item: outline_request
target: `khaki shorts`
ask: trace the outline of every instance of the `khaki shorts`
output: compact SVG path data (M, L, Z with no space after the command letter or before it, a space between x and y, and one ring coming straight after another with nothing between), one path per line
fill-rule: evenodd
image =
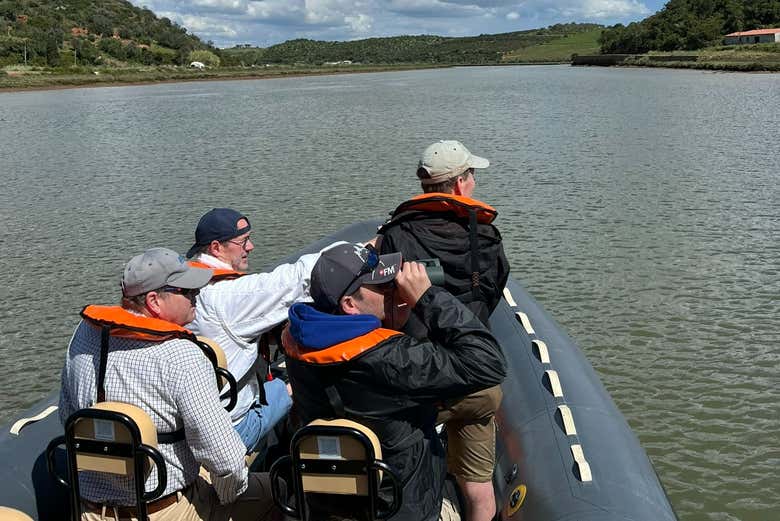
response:
M495 386L467 396L457 401L446 404L439 412L437 423L445 423L448 437L447 459L448 469L450 473L469 482L487 482L492 480L495 463L495 439L496 431L494 417L502 398L501 386Z

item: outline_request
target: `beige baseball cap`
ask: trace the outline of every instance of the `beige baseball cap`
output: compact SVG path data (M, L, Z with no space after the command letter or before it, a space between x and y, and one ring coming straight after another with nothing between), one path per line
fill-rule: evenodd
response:
M473 154L459 141L451 140L443 140L432 144L426 148L418 165L417 175L425 185L440 183L448 179L459 175L471 168L487 168L490 163L487 159Z

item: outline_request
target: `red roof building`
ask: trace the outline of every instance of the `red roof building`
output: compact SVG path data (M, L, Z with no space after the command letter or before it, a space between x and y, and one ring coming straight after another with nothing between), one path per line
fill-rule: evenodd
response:
M767 29L760 29L731 33L726 35L724 39L726 45L748 44L763 43L780 43L780 28L769 28Z

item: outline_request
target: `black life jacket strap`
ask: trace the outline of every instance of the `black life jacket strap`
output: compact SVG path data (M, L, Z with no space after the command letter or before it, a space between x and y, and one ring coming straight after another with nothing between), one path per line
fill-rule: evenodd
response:
M479 251L478 238L478 225L476 209L472 208L469 211L469 236L471 255L471 268L472 272L471 277L471 287L472 295L475 301L480 301L480 293L479 289L480 283L479 260L478 255Z
M345 410L343 402L338 391L334 385L330 385L324 388L329 402L337 418L346 418Z
M267 405L264 389L262 383L263 376L261 369L263 361L259 356L252 365L237 382L237 392L239 392L255 378L259 382L260 402L263 405ZM229 393L226 392L219 396L223 400L229 398Z
M97 403L106 402L105 383L104 385L107 366L111 325L105 324L101 328L101 341L98 364L97 385ZM157 432L157 439L159 444L170 444L185 440L185 430L183 428L176 431L168 433L163 433Z
M184 427L173 432L167 433L163 433L157 432L157 439L159 444L172 444L181 441L185 440L185 432Z
M101 343L98 363L97 386L97 403L103 402L106 400L106 396L104 384L108 356L110 332L111 326L104 324L101 329Z

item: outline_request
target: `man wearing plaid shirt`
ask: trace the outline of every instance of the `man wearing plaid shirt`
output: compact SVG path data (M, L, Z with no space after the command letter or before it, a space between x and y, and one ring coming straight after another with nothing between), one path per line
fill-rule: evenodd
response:
M87 306L82 313L83 318L71 340L62 374L60 413L63 422L76 410L93 405L97 399L127 403L139 407L150 416L158 432L167 433L183 430L185 436L178 441L160 444L159 449L166 463L167 483L162 497L148 504L149 521L198 520L262 520L270 518L274 510L267 474L248 473L244 458L245 447L221 404L212 366L199 347L189 340L191 333L182 327L193 319L195 297L211 278L211 270L190 267L181 256L168 249L154 248L128 261L122 279L123 297L121 306ZM79 476L82 499L82 521L115 520L137 517L132 478L83 471ZM115 329L111 331L103 386L99 386L95 360L100 358L101 328L107 324L130 324L148 331L173 331L177 334L156 339ZM151 472L144 488L152 491L157 485L157 472ZM201 465L210 473L211 483L198 473Z

